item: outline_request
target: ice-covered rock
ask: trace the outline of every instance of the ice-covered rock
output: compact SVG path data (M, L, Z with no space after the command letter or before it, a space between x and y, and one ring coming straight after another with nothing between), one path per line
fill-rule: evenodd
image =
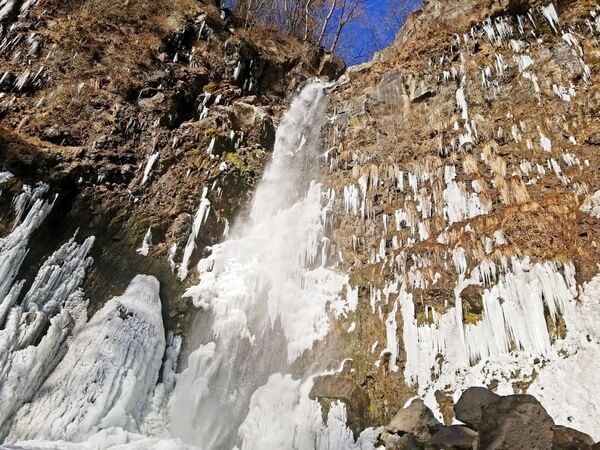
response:
M146 402L156 383L165 347L158 282L154 277L139 274L130 283L123 295L113 298L74 336L64 357L28 402L14 416L6 441L11 442L38 439L76 441L85 439L91 433L111 427L122 427L135 431L142 419L141 415Z

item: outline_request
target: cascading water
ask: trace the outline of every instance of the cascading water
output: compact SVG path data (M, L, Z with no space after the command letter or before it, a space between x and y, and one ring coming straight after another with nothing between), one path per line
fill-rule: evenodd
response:
M248 414L251 398L258 388L264 394L268 387L264 386L273 374L282 382L293 385L287 395L300 383L278 374L287 371L290 364L328 332L328 311L338 314L351 305L340 297L347 278L327 268L327 239L325 235L327 212L326 197L314 180L317 170L321 126L324 120L326 98L323 84L318 82L306 86L293 102L277 131L273 160L267 169L257 190L248 219L237 224L228 240L212 248L212 254L199 263L200 283L189 289L185 295L192 298L195 305L210 311L213 321L211 329L203 330L197 340L198 348L190 355L187 369L180 376L171 403L171 434L206 449L230 448L239 443L238 429ZM352 299L352 292L347 289L346 299Z

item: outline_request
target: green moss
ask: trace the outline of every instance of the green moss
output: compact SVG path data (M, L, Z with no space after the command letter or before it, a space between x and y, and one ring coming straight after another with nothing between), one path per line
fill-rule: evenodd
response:
M227 162L229 162L230 163L241 171L247 171L248 167L247 165L238 153L234 152L230 152L225 154L223 159Z
M219 130L213 127L209 127L205 129L205 137L210 139L211 138L216 136L219 135Z
M466 324L474 325L481 321L483 319L482 314L472 313L474 312L466 311L468 312L464 312L463 318L463 322Z
M416 314L417 324L420 326L427 324L431 324L433 323L433 319L431 313L427 316L426 316L424 311L421 311Z

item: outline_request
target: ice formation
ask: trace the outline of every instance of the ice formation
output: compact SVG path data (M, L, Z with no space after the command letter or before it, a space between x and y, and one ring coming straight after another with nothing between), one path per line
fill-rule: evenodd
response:
M94 241L92 236L79 245L73 238L55 251L41 266L27 292L23 293L24 281L16 281L16 277L23 262L31 235L41 224L53 205L39 198L30 205L22 222L5 238L0 239L0 322L2 326L0 332L0 437L7 433L10 422L18 408L34 394L46 376L54 367L62 355L62 345L71 330L77 330L86 320L86 305L79 287L92 260L87 257ZM14 208L27 207L15 201Z
M316 449L372 449L376 431L367 429L356 444L345 423L345 406L334 402L325 421L318 403L308 398L312 379L295 379L285 371L301 354L329 332L329 319L355 309L359 293L350 289L346 278L327 267L334 260L349 260L348 254L333 250L327 232L336 194L346 213L368 224L383 224L383 232L364 237L357 229L352 237L352 250L367 249L370 262L395 269L397 279L384 289L371 288L372 314L379 314L386 340L371 345L374 360L388 355L392 372L399 369L396 361L402 345L406 355L405 377L434 408L436 389L460 391L468 386L498 382L499 393L511 393L513 380L533 381L530 388L559 423L574 426L600 438L595 428L600 400L593 388L598 366L598 276L578 296L572 263L537 262L516 258L491 259L496 249L508 243L501 230L476 238L481 259L457 244L457 233L474 233L476 218L491 209L488 179L465 180L459 165L409 172L392 165L393 188L403 195L403 202L394 207L395 231L386 211L380 222L373 197L388 170L352 154L354 180L338 191L324 190L315 182L319 127L323 122L323 86L315 83L302 91L278 128L275 155L256 193L249 220L226 229L226 241L213 247L210 256L198 263L200 282L186 293L212 316L197 328L196 345L170 403L170 418L163 409L176 382L174 367L179 346L177 339L169 333L161 383L154 387L165 347L156 280L138 275L123 296L114 298L86 324L85 301L79 288L90 261L87 255L94 239L67 242L44 263L31 287L23 294L24 283L16 280L30 237L53 205L44 199L48 186L27 187L14 201L14 230L0 241L0 385L0 435L27 447L66 449L76 448L181 449L189 447L180 440L143 437L160 433L161 423L172 419L172 435L208 448L239 445L241 450L281 448ZM551 3L519 17L488 19L455 40L459 47L484 35L498 51L476 71L487 99L502 91L502 78L515 67L534 89L570 102L582 95L577 84L541 79L533 72L544 59L526 36L527 17L534 28L527 31L538 40L535 20L543 16L558 36L578 58L584 83L592 77L576 35L562 32L556 10ZM577 155L563 151L538 128L533 134L509 112L512 125L492 131L501 141L507 136L532 152L561 153L558 157L505 164L482 151L481 159L497 177L489 183L496 189L506 180L522 177L528 186L550 174L569 186L569 167L582 167ZM466 104L474 81L468 77L469 52L461 52L460 66L446 67L436 77L444 84L457 79L454 95L458 115L443 125L454 133L450 143L440 140L441 152L478 144L477 105ZM444 270L455 270L458 278L452 304L443 314L426 305L422 311L409 291L437 284ZM209 214L208 188L204 187L179 266L175 262L177 243L169 251L169 263L180 279L185 279L199 233ZM405 250L431 239L449 247L438 273L425 258ZM481 313L464 317L462 291L476 285L481 293ZM18 74L13 86L18 91L36 80L43 68L31 68ZM580 210L600 219L600 193L587 196ZM147 182L160 153L153 148L144 167L142 185ZM137 253L147 256L152 236L149 228ZM212 94L206 94L198 115L207 118ZM452 64L447 54L430 60L430 67ZM600 30L595 12L587 22L592 34ZM16 3L0 0L0 18ZM102 332L110 338L102 348L92 344ZM245 69L237 60L232 77L237 80ZM330 170L337 168L339 161L327 151ZM572 190L584 196L589 188L572 184ZM215 159L215 137L205 151ZM436 235L434 218L448 228ZM566 327L566 338L559 338L556 329ZM252 89L252 79L242 79L244 88ZM241 139L232 132L231 139L237 149ZM3 170L0 184L13 175ZM94 397L81 395L81 385ZM35 51L36 39L31 35L31 51ZM576 382L578 391L564 389ZM346 331L355 332L356 321ZM55 366L53 374L37 389Z
M143 239L142 245L135 251L139 254L143 256L147 256L149 252L150 247L152 244L152 236L151 227L149 227Z
M155 163L160 155L160 151L156 151L150 155L145 166L141 183L142 186L148 181L150 174Z
M6 182L12 178L13 178L13 174L9 171L0 171L0 184Z
M313 383L311 379L304 382L292 379L290 375L275 373L269 377L267 383L255 391L250 401L249 412L239 430L242 441L241 450L269 450L276 449L319 450L375 450L378 431L370 428L363 431L355 443L351 430L346 425L346 414L345 405L338 401L332 404L325 421L318 401L309 399L309 393Z
M203 189L199 206L194 218L193 224L185 246L182 261L179 267L178 274L179 279L183 280L187 277L189 262L193 252L196 247L196 240L201 227L207 219L210 209L210 202L207 198L208 188L204 187Z
M404 321L403 335L407 358L405 376L408 382L426 386L429 382L432 371L439 374L441 369L436 358L437 353L443 354L448 364L458 367L468 367L487 357L510 353L514 349L522 350L534 355L543 356L552 353L551 338L545 315L544 308L549 312L552 323L556 325L559 313L564 314L574 300L576 293L573 267L568 264L561 266L553 263L533 264L526 260L513 258L509 272L498 275L496 266L487 264L476 267L467 279L462 279L456 287L456 308L450 309L431 324L417 325L412 296L403 290L400 299ZM482 298L483 310L481 321L474 324L464 323L460 293L469 284L485 285ZM497 277L498 281L492 285L488 283Z
M30 400L16 414L6 440L10 442L42 438L56 440L77 441L98 430L113 427L135 428L140 423L145 402L155 386L165 347L158 282L154 277L138 275L131 282L124 294L109 301L73 338L64 357Z

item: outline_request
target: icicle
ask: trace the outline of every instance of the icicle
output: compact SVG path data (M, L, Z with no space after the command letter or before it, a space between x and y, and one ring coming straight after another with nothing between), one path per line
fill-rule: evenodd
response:
M137 253L143 256L147 256L149 252L149 249L152 244L152 236L151 227L149 227L144 237L141 247L136 250Z
M456 92L456 101L459 108L460 108L463 120L467 120L468 118L468 107L465 96L464 90L461 86Z
M152 154L151 154L147 161L146 165L144 169L143 176L141 183L142 186L146 183L148 179L152 169L160 154L160 151L158 151Z
M195 242L201 227L207 219L210 209L210 202L206 197L209 188L204 187L202 193L200 203L193 222L192 227L185 246L182 261L179 267L178 274L179 279L183 280L187 277L189 261L196 246Z
M555 33L558 33L559 21L557 13L553 3L549 3L551 4L541 7L542 13L547 20L551 26Z
M551 152L552 148L552 145L550 139L544 135L541 131L539 131L540 137L540 143L542 147L542 149L546 152Z

